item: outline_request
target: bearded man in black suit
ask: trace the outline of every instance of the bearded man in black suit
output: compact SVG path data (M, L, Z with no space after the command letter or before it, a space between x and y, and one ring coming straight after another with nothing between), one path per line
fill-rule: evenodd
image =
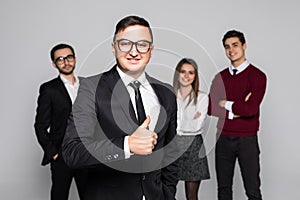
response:
M68 167L63 160L61 152L61 145L64 136L68 118L77 95L77 91L79 86L79 78L74 73L76 62L74 48L67 44L58 44L52 48L50 55L53 67L57 68L59 72L59 76L41 85L39 91L38 102L34 127L38 141L44 151L44 155L42 161L42 165L46 165L50 163L52 184L51 191L51 200L67 200L68 198L70 186L73 178L74 177L80 197L82 197L82 193L86 176L84 170L75 170Z

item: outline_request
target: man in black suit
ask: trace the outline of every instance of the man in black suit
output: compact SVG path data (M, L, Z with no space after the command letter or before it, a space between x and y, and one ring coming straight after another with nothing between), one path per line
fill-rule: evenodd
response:
M53 67L57 68L59 72L59 76L41 85L40 87L34 127L38 141L44 152L44 156L42 161L42 165L46 165L50 163L51 167L51 176L52 180L51 195L51 200L67 200L72 179L74 176L80 197L82 196L81 191L84 186L85 172L82 170L73 170L66 165L62 157L61 150L61 144L64 136L67 123L67 120L72 109L72 104L75 100L79 86L79 78L73 73L76 63L76 59L74 50L70 45L64 44L58 44L52 48L50 54Z
M179 156L173 139L176 134L177 119L177 109L176 98L173 92L172 87L149 76L145 71L153 50L153 37L149 23L143 18L136 16L127 16L117 23L112 45L112 51L116 58L116 65L107 72L82 80L76 101L69 119L63 144L63 155L67 164L72 167L89 167L89 172L85 194L86 199L91 200L101 199L110 200L140 200L144 199L151 200L175 200L177 177L177 166L175 161Z

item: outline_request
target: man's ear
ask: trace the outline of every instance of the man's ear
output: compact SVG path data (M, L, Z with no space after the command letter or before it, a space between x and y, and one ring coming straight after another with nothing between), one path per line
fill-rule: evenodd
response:
M151 46L149 52L150 50L150 56L152 56L153 48L154 50L154 45Z
M52 61L52 66L55 68L57 68L56 64L53 62Z
M245 42L243 45L243 50L246 50L247 46L247 44Z
M112 47L112 52L115 57L116 55L114 43L111 43Z

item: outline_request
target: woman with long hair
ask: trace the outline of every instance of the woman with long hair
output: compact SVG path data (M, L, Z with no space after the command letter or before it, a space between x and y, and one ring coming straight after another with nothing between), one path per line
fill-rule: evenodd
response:
M183 58L177 65L173 80L173 85L175 93L176 93L178 109L177 116L177 137L178 145L182 153L181 157L178 159L179 171L179 180L185 181L185 191L186 199L191 200L197 200L201 180L209 179L210 177L205 148L203 142L202 134L204 130L204 122L207 114L208 102L208 95L200 91L199 90L199 80L197 63L193 59L187 58Z

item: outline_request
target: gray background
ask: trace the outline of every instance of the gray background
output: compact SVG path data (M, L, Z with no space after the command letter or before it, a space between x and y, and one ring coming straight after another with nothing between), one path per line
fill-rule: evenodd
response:
M49 51L57 42L66 42L72 44L76 49L78 60L76 73L82 75L91 75L105 70L113 61L110 47L110 43L116 22L124 16L135 14L145 17L155 29L155 50L152 61L148 67L148 72L168 82L172 81L173 69L181 56L194 57L199 64L202 81L201 89L207 92L213 75L228 64L221 42L223 34L228 30L234 28L244 32L248 43L247 58L265 72L268 78L267 92L261 108L261 128L259 134L259 140L261 148L261 164L262 190L264 199L280 200L285 199L299 199L300 157L299 152L299 105L299 73L298 48L300 44L299 1L294 0L280 1L255 0L251 1L240 0L214 1L114 1L106 2L87 0L56 0L48 1L28 0L0 0L0 40L1 72L0 85L1 89L0 118L0 156L1 160L0 175L0 199L19 200L41 200L48 199L50 184L50 167L40 167L42 152L34 134L33 125L39 85L43 82L57 76L57 72L50 64ZM205 136L212 179L202 183L200 191L200 199L216 199L216 179L214 169L214 136L215 132L214 119L209 122L209 133ZM234 181L235 199L245 199L238 166ZM183 186L181 181L178 186L178 199L183 199ZM71 199L78 199L73 183L71 190Z

